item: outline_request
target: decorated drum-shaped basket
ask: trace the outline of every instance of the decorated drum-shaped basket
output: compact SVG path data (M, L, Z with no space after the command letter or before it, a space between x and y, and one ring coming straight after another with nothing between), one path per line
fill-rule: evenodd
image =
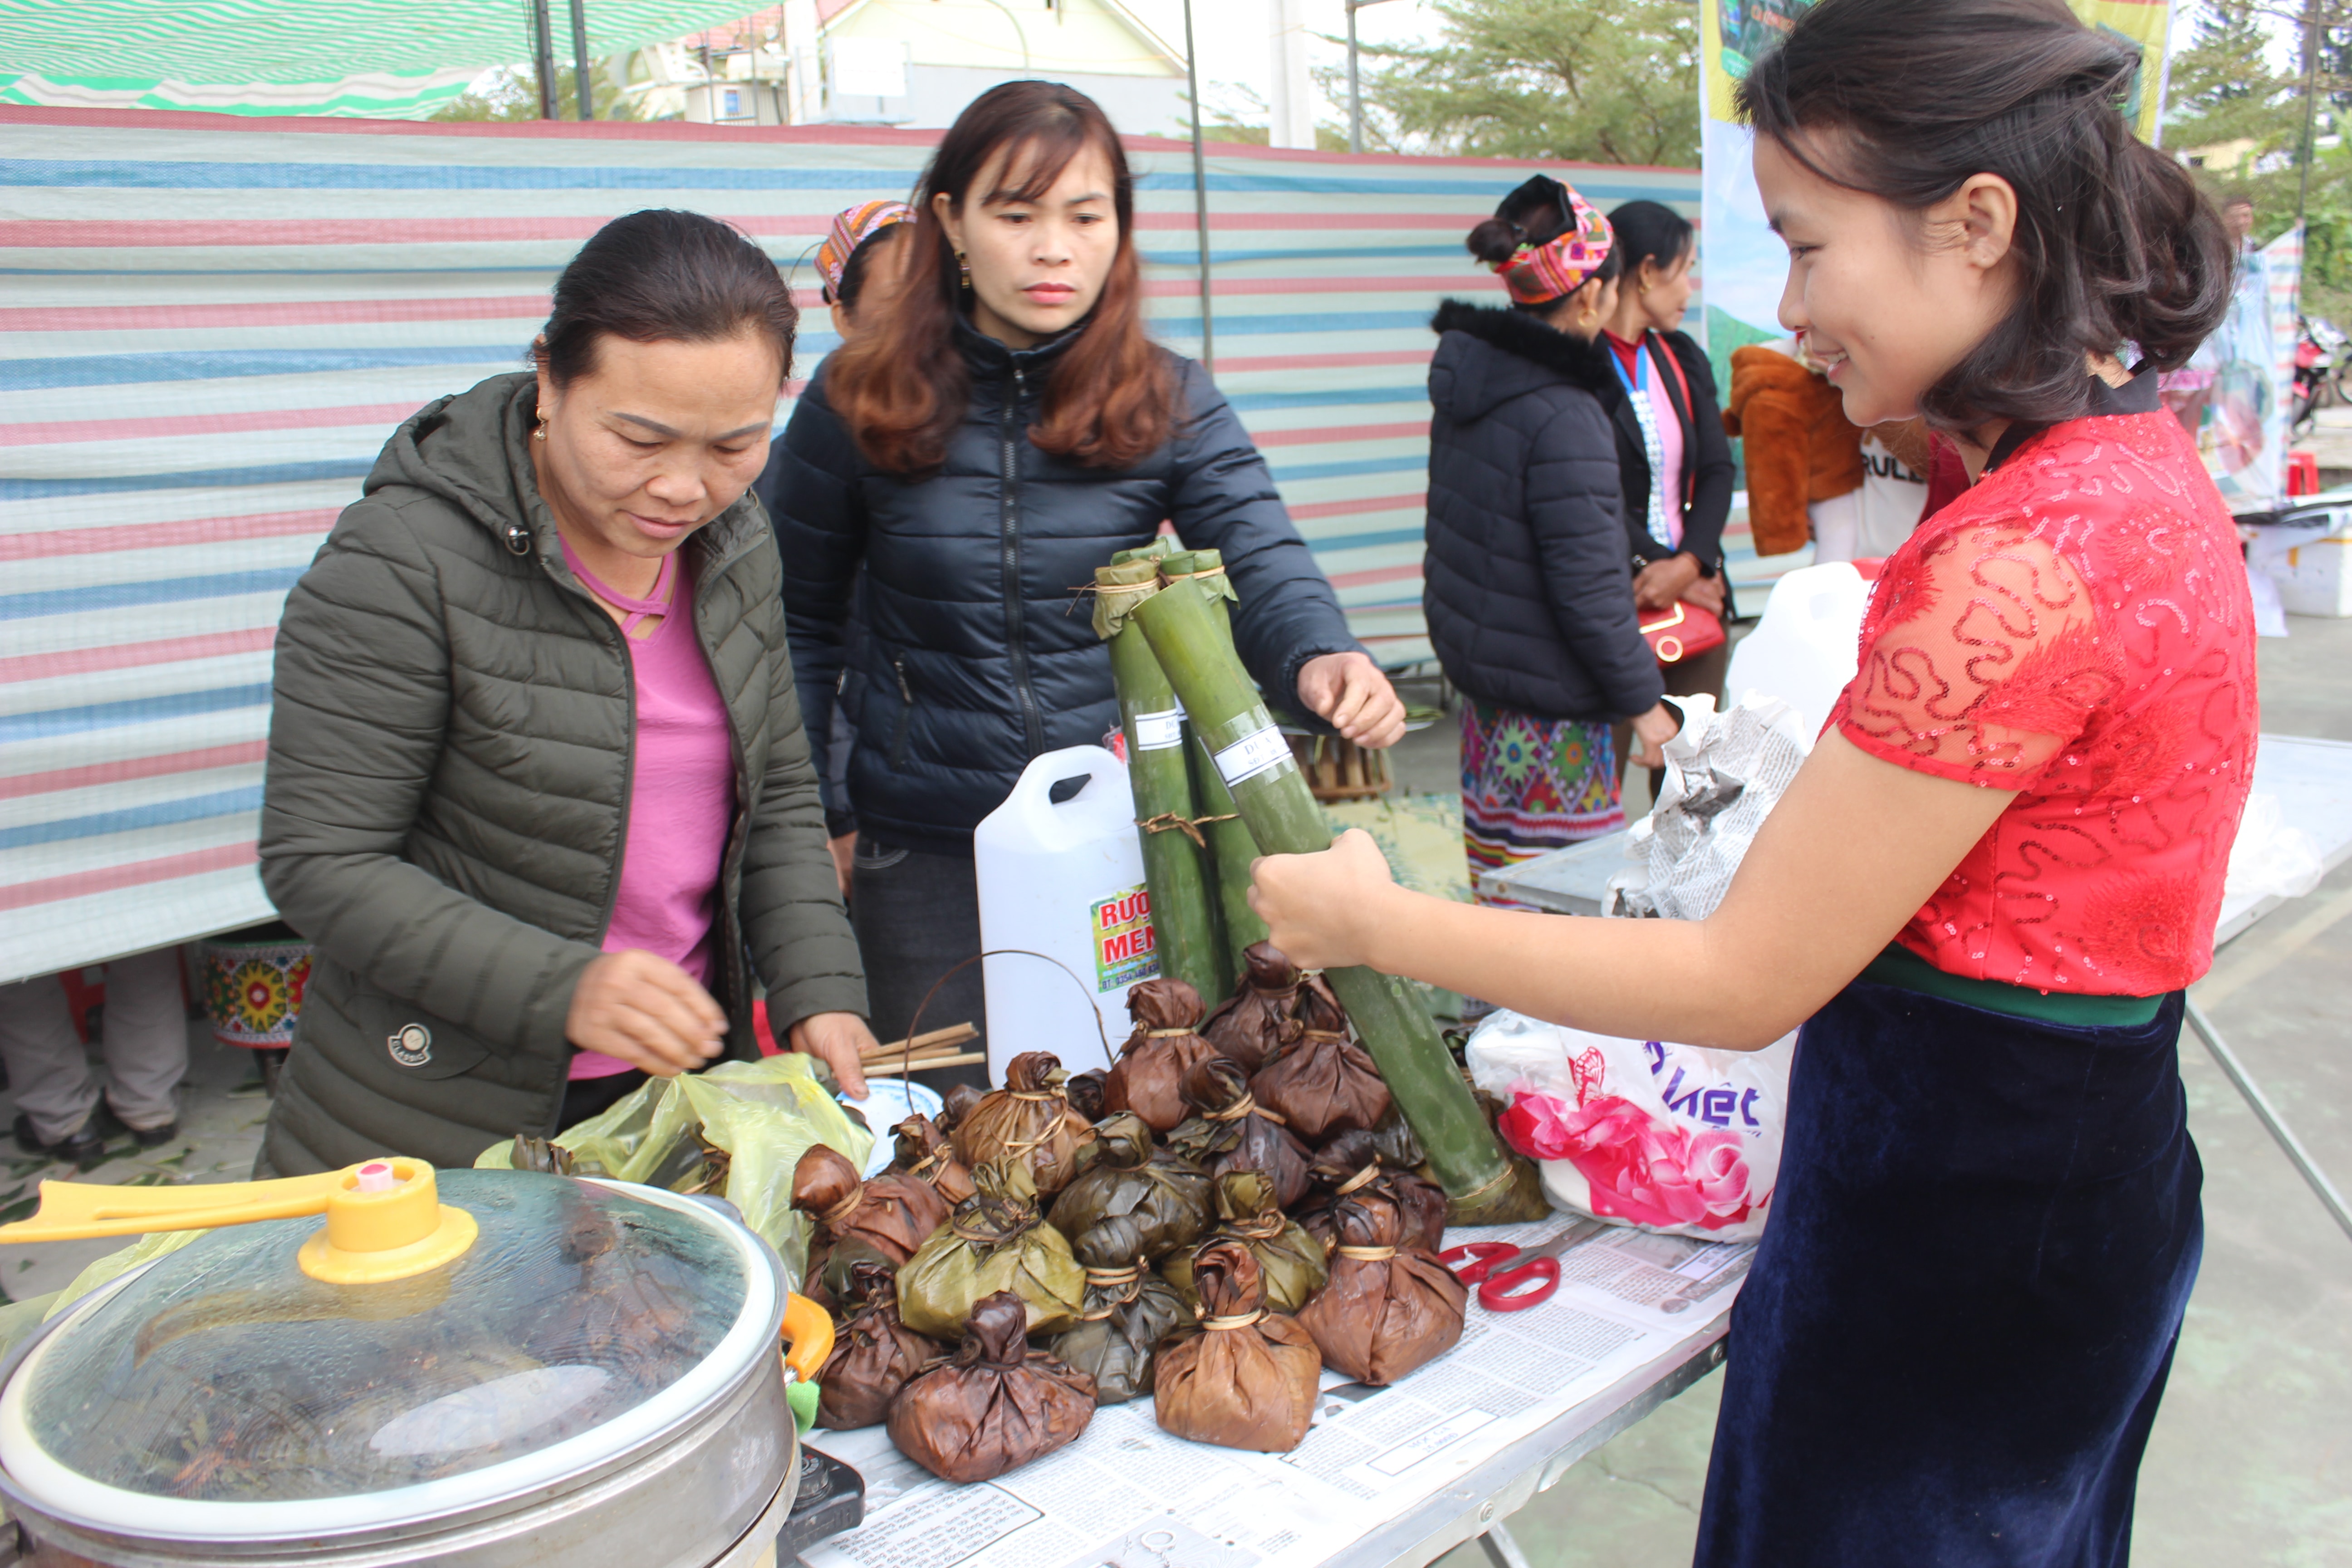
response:
M311 963L312 948L287 933L253 939L224 938L202 943L206 1011L216 1039L224 1044L256 1048L290 1047Z

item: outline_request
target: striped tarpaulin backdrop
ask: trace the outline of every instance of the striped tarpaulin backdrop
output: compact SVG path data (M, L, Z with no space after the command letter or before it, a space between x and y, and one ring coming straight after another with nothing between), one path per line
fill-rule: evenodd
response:
M931 138L886 131L742 131L673 125L442 125L0 108L0 265L8 279L0 321L0 980L38 973L269 917L254 868L273 631L282 601L394 425L427 399L519 366L561 264L606 219L647 205L692 208L736 222L810 283L809 255L835 209L911 188ZM1426 657L1419 602L1431 311L1441 296L1500 291L1463 253L1460 236L1529 169L1489 161L1321 155L1223 145L1209 162L1215 367L1366 642L1391 665ZM1190 149L1150 140L1133 143L1155 328L1178 352L1198 353L1201 330ZM1599 205L1646 195L1696 212L1695 172L1591 167L1569 175ZM834 343L821 312L810 311L801 375Z

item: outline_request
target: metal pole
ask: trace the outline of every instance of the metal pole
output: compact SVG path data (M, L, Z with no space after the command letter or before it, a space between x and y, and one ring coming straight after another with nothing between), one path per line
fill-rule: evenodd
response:
M2315 85L2320 41L2318 0L2306 0L2306 55L2305 114L2301 143L2300 172L2296 216L2297 229L2301 230L2305 223L2311 168L2315 154L2314 124L2315 103Z
M2192 1001L2185 1002L2185 1018L2292 1163L2347 1237L2352 1237L2352 1209L2282 1119L2231 1050L2224 1044L2201 1009Z
M1191 102L1191 125L1195 201L1202 332L1202 363L1213 378L1213 325L1211 247L1206 193L1202 111L1197 73L1192 0L1184 0L1187 81Z
M575 64L578 118L584 122L595 119L594 111L585 6L586 0L570 0L572 47Z
M1357 17L1358 0L1346 0L1347 47L1349 119L1349 152L1354 154L1362 153L1362 123Z
M531 41L534 69L537 80L540 118L546 120L560 119L549 0L530 0Z

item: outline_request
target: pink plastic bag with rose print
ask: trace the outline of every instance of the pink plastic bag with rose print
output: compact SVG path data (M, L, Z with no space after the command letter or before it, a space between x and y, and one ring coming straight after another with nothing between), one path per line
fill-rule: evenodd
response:
M1599 1036L1499 1011L1482 1022L1467 1044L1466 1058L1474 1081L1506 1105L1498 1128L1512 1148L1538 1161L1546 1190L1555 1206L1617 1224L1708 1240L1748 1241L1761 1236L1777 1177L1794 1034L1759 1052L1744 1053Z

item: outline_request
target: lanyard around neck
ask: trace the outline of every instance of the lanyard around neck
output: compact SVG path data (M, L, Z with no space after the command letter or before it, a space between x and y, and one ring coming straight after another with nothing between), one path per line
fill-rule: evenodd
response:
M1665 460L1663 438L1657 425L1655 410L1648 395L1649 362L1647 334L1635 346L1635 369L1630 373L1612 347L1607 355L1625 391L1642 437L1644 454L1650 468L1645 530L1655 542L1671 552L1676 546L1665 508Z

